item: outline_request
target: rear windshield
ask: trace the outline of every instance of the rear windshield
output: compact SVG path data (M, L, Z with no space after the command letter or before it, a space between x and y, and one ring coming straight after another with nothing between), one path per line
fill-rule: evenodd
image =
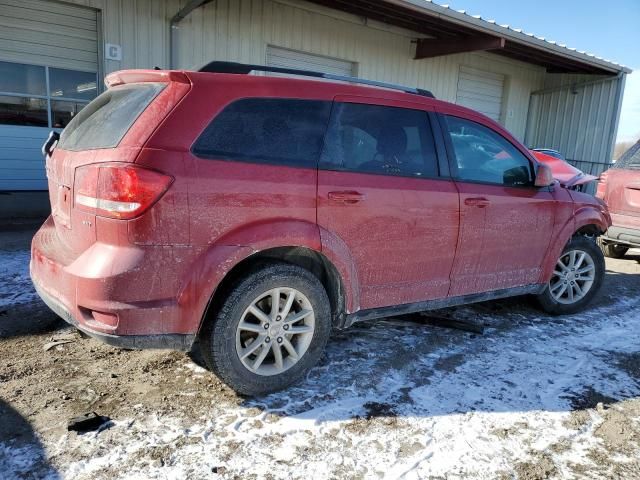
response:
M128 84L114 87L103 93L91 102L74 117L62 133L59 145L62 149L74 151L83 150L112 148L117 146L138 117L164 87L166 83L142 83L138 84Z

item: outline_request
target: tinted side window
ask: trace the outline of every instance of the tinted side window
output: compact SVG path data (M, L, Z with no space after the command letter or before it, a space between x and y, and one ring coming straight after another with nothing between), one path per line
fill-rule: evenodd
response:
M434 177L438 175L435 144L427 113L423 111L365 104L335 103L321 159L321 168L393 175Z
M331 108L331 102L288 99L250 98L233 102L217 115L197 140L193 148L195 154L203 157L267 163L273 163L315 168L318 160Z
M513 144L496 132L484 126L472 121L452 116L445 116L454 150L457 167L457 179L464 180L506 185L507 186L524 186L533 184L533 179L531 163Z

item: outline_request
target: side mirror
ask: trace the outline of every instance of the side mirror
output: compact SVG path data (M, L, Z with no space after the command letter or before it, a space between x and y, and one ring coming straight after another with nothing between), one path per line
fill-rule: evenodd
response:
M537 187L547 187L553 185L555 181L551 168L548 166L543 164L539 164L534 184L536 188Z

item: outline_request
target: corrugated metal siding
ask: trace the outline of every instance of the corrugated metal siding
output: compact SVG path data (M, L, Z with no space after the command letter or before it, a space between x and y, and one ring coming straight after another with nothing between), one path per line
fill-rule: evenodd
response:
M571 163L585 172L598 175L611 163L613 140L617 115L616 104L622 80L616 77L598 77L583 75L549 74L543 91L532 96L528 127L525 138L526 144L531 147L546 147L555 149L563 153Z

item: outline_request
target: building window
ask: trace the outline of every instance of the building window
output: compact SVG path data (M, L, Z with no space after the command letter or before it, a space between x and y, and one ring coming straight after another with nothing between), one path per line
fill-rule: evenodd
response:
M64 128L79 111L97 95L97 74L57 68L0 61L0 125L30 126L56 128Z

